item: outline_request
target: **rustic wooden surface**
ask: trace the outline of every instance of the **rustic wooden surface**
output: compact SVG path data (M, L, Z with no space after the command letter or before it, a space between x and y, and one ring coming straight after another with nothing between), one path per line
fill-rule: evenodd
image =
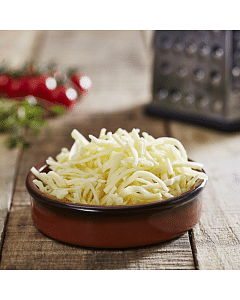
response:
M209 176L209 181L204 192L203 213L200 222L194 227L192 236L197 267L200 269L240 269L240 204L239 200L240 184L240 172L239 168L240 162L239 133L234 133L228 134L216 132L209 130L196 128L192 126L180 124L172 122L170 126L170 131L173 137L176 137L183 142L188 153L191 158L204 164L205 169Z
M26 135L34 143L30 150L8 150L0 143L0 188L1 192L0 213L0 269L134 269L240 269L240 207L239 200L240 172L237 167L239 163L239 142L240 134L225 134L184 124L154 119L143 114L142 106L151 100L151 70L152 56L149 38L152 32L144 33L137 31L0 31L1 58L5 58L17 67L28 59L35 59L42 64L51 61L57 62L62 69L72 66L80 66L83 72L91 77L93 85L89 95L78 106L74 111L62 117L49 120L50 131L44 131L36 138L27 131ZM154 136L172 136L181 140L191 158L203 163L210 179L204 192L203 213L201 220L191 231L171 241L151 246L125 250L103 250L72 246L52 240L37 230L32 221L30 213L30 199L25 187L25 180L30 168L49 157L56 155L62 147L71 147L73 141L70 135L72 129L76 128L85 135L92 134L97 136L102 126L112 131L120 127L130 130L134 127L148 132ZM1 142L5 136L1 136Z

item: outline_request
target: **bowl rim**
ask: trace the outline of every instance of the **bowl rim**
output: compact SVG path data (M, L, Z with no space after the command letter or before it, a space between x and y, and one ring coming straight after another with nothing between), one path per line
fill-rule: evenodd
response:
M174 207L182 205L196 198L201 192L206 185L208 179L198 179L194 186L189 190L179 196L173 197L163 201L153 202L145 204L129 205L128 206L124 205L106 206L92 205L73 203L67 202L60 200L55 197L47 195L40 191L38 187L32 181L37 178L30 170L26 178L26 186L27 190L31 197L45 205L57 208L61 208L66 209L73 211L85 213L103 213L107 214L136 213L142 213L147 211L158 210L168 210ZM46 160L34 167L40 172L41 172L48 167ZM206 173L203 169L202 172Z

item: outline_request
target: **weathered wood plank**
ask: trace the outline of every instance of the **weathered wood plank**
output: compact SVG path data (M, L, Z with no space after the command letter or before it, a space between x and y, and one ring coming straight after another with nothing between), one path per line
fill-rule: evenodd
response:
M192 235L193 239L193 245L195 249L196 262L199 269L240 269L240 204L239 200L240 188L240 170L239 172L240 158L239 141L240 137L240 133L222 133L177 123L172 123L170 127L173 136L182 141L189 155L189 157L204 164L204 168L209 176L209 182L203 194L203 213L200 222L194 227Z
M75 110L60 118L49 120L50 133L43 132L37 137L28 135L33 142L33 146L28 150L24 150L20 162L13 200L4 242L0 269L195 269L194 262L188 234L169 242L152 246L125 250L98 250L72 246L55 241L45 236L36 229L31 219L29 197L25 188L25 179L31 167L51 156L57 155L62 147L71 147L73 141L70 135L72 129L76 128L84 135L92 134L97 136L101 128L105 127L110 131L114 131L120 127L130 130L135 127L142 131L146 131L156 137L166 135L164 122L145 116L142 112L141 104L149 100L151 71L149 61L149 55L146 51L138 32L128 31L107 32L103 31L81 32L47 31L42 50L38 52L39 62L47 62L52 59L58 63L64 68L70 65L83 65L82 70L91 77L93 84L92 92L87 99L83 100Z
M4 238L4 234L6 226L7 217L8 213L8 210L6 209L0 209L0 250L2 250L2 247Z
M69 269L87 270L136 269L194 269L194 265L193 260L188 258L192 255L189 249L189 241L188 234L183 235L182 237L168 242L146 247L141 247L122 250L117 249L113 250L85 248L66 244L52 240L37 230L33 224L31 219L29 206L15 206L12 210L9 218L7 232L3 249L1 269L43 269Z
M29 196L24 187L26 176L31 166L53 154L58 152L63 145L69 147L73 144L70 135L71 130L77 125L79 130L86 136L90 133L97 135L101 127L105 127L113 131L117 128L123 127L129 130L134 127L146 130L155 137L164 135L164 123L148 117L141 113L141 109L128 112L110 115L98 116L94 118L85 119L84 123L70 124L60 127L55 127L56 124L51 124L51 138L44 132L38 137L34 139L32 148L23 152L18 175L14 197L2 253L1 269L195 269L188 233L179 238L169 242L151 246L125 250L98 250L72 246L55 241L47 237L38 231L33 224L30 213Z
M0 192L1 190L0 199L0 252L1 250L3 241L6 222L8 213L11 203L14 188L15 180L15 176L17 172L17 166L18 160L20 156L21 151L20 149L10 150L5 147L4 142L6 135L1 134L0 137ZM1 30L0 33L0 39L1 59L5 59L9 64L12 68L17 68L22 66L25 60L29 60L32 54L32 48L37 35L35 31L5 31Z
M0 252L1 252L3 241L8 212L10 208L13 192L15 180L15 177L17 169L17 164L20 152L19 149L13 150L8 150L3 143L5 136L0 136L0 192L0 248Z
M12 192L12 191L14 187L14 180L16 172L16 168L18 159L20 152L20 150L18 149L11 150L7 148L4 144L4 140L6 137L5 133L4 135L0 135L0 154L1 152L0 159L0 188L1 192L0 197L0 210L5 210L3 209L9 210L11 202Z

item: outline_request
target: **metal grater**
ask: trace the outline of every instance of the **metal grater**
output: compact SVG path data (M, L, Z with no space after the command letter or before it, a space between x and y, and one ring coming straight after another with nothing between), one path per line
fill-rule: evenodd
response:
M240 129L240 31L222 30L211 30L184 31L170 30L168 31L156 31L153 42L154 46L153 83L152 87L153 97L151 102L146 108L146 113L177 120L210 126L225 131L231 131Z

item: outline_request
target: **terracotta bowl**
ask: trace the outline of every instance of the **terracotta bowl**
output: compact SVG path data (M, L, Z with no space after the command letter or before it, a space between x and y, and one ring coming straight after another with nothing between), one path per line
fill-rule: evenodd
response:
M47 196L38 190L33 181L35 177L30 171L26 180L26 186L31 198L31 210L33 222L38 229L51 238L67 243L81 246L101 248L122 248L135 247L158 243L172 239L183 234L189 230L199 221L201 214L202 200L200 194L203 190L206 184L206 180L198 180L194 187L189 191L179 196L160 202L141 205L125 206L95 206L75 204L58 200L55 197ZM48 172L48 167L45 162L35 167L41 172Z

